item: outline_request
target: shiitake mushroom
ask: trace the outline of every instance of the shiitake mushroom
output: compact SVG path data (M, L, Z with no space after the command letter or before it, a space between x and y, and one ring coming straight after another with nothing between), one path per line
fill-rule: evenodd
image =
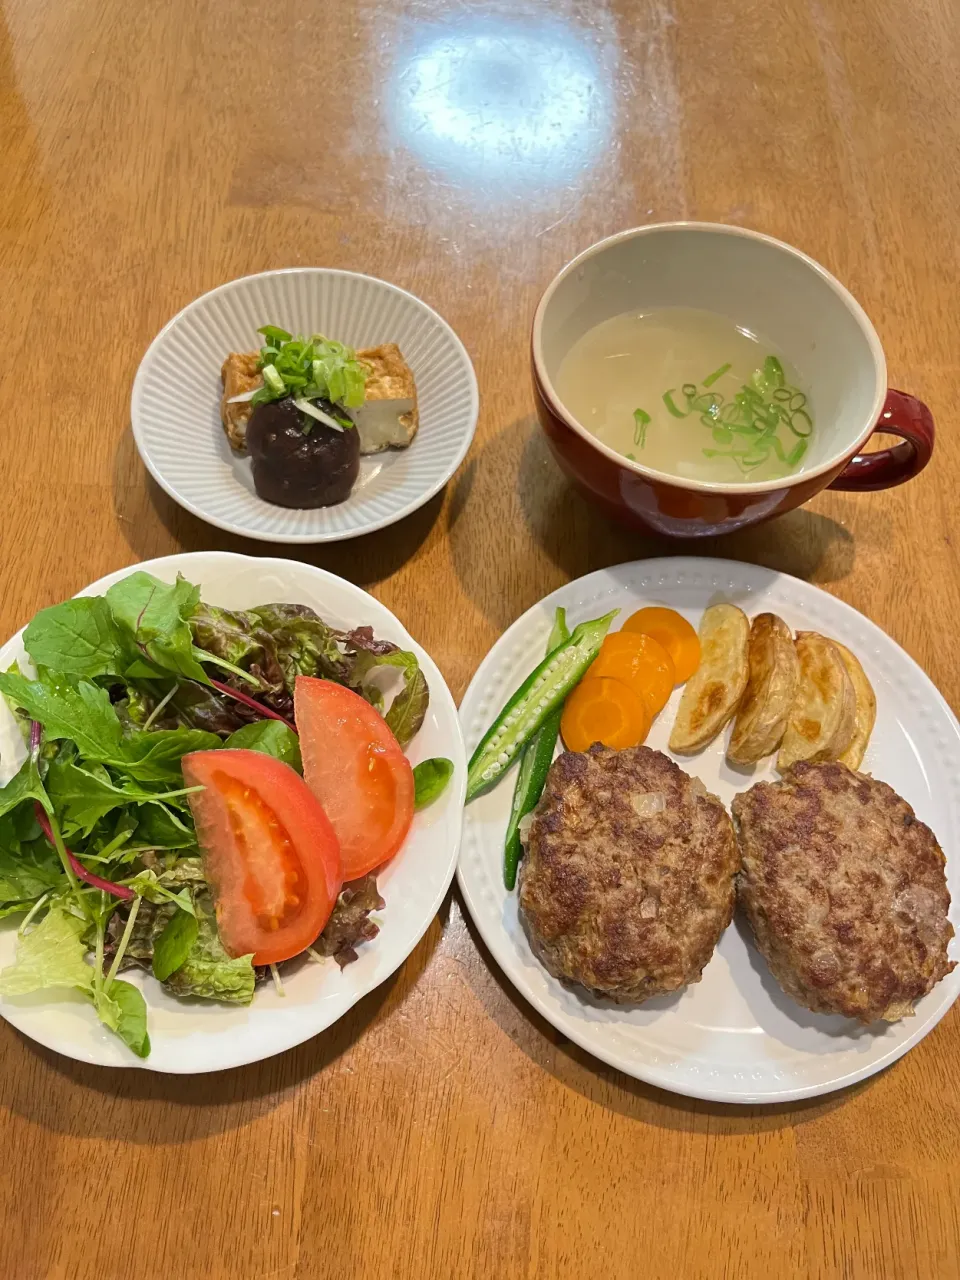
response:
M338 430L301 413L290 396L256 406L247 426L246 443L252 462L256 493L267 502L290 508L307 509L336 505L346 500L355 484L359 470L360 444L358 431L352 427ZM333 417L339 410L321 399L316 406Z

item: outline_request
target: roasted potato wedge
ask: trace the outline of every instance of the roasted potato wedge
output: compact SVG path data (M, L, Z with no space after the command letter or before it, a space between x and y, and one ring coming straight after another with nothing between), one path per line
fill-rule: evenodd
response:
M850 743L838 759L853 770L858 770L863 759L876 719L876 699L874 691L857 657L847 648L838 642L833 641L845 664L854 688L856 704L856 717L854 731Z
M753 618L749 638L749 676L747 688L739 707L727 751L728 759L739 764L751 764L776 751L781 744L797 689L799 664L791 630L776 614L764 613Z
M735 713L747 686L749 669L748 658L749 623L742 610L730 604L720 604L709 607L703 614L699 629L701 664L685 686L669 741L670 750L682 754L693 753L711 742Z
M816 633L799 632L795 641L799 667L799 681L776 765L781 772L800 759L815 762L838 759L851 743L856 722L856 697L852 680L837 644Z

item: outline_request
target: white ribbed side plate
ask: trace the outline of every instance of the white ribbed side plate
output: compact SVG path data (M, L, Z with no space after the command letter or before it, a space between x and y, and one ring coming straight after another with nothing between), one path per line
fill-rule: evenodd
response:
M639 1079L678 1093L722 1102L771 1104L826 1093L867 1077L898 1059L933 1028L960 993L960 967L952 972L917 1007L916 1017L866 1029L847 1019L817 1015L804 1010L781 991L749 938L749 928L737 915L699 981L676 996L655 999L633 1008L580 997L549 975L533 957L518 918L516 896L502 887L502 848L515 774L466 808L458 877L469 911L492 954L515 986L551 1024L596 1057ZM723 599L737 604L750 616L769 609L795 629L817 630L844 643L858 655L878 695L877 723L862 769L892 785L934 830L946 855L954 927L960 928L960 725L928 677L901 648L864 616L811 584L749 564L697 558L670 558L628 564L590 574L554 592L517 621L485 657L460 707L467 748L473 748L508 697L541 659L556 606L565 606L571 625L620 607L621 620L643 605L662 604L677 609L696 626L705 607ZM726 803L757 780L777 778L771 757L749 774L731 769L724 760L727 731L699 756L675 759ZM679 697L678 690L650 732L648 745L665 752ZM960 955L956 938L951 953Z
M456 773L442 798L416 816L402 849L377 877L386 906L377 916L382 930L376 939L361 947L358 960L341 971L334 960L305 963L284 979L285 995L281 997L271 985L259 988L250 1007L239 1008L208 1001L175 999L150 976L133 970L123 976L141 987L147 1003L152 1053L142 1061L99 1023L90 1004L80 993L53 991L26 997L0 999L0 1016L38 1043L74 1059L100 1065L143 1068L168 1073L193 1073L227 1069L270 1057L322 1032L395 971L412 952L434 918L452 880L459 844L466 773L465 754L455 704L438 668L385 607L361 589L321 569L291 561L216 552L199 552L170 556L118 571L82 590L81 595L97 595L138 568L172 583L178 572L201 588L204 600L234 609L278 601L307 604L336 626L372 625L376 634L416 653L429 685L430 700L425 723L406 752L413 763L438 755L453 760ZM25 751L11 711L0 701L0 753L5 781ZM0 969L13 962L19 916L0 922ZM24 656L21 631L0 649L2 670Z
M462 462L475 432L479 404L476 380L469 356L453 330L436 312L410 293L373 277L326 268L292 268L236 279L196 299L166 325L145 353L134 382L131 410L133 432L142 460L161 487L187 510L218 527L252 538L277 542L306 543L341 540L387 526L420 507L442 488ZM358 348L396 341L415 375L419 401L420 429L411 447L362 459L360 477L349 499L338 506L307 511L287 509L264 502L255 493L249 460L233 457L219 420L220 369L228 352L256 350L261 341L256 329L271 322L296 333L320 332Z

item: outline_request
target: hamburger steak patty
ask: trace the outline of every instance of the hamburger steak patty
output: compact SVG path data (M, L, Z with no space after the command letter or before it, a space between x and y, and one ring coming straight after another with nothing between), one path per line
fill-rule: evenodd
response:
M783 989L802 1005L816 1012L842 1014L869 1023L879 1019L894 1021L913 1013L913 1004L955 967L946 954L954 930L948 919L950 900L944 873L945 858L933 833L889 786L836 762L816 764L799 762L786 771L780 783L758 783L733 801L743 861L737 896L750 921L759 948Z
M528 834L526 855L521 865L519 899L521 916L536 954L553 975L620 1002L641 1001L698 980L734 910L734 877L740 863L732 823L721 802L662 753L642 746L617 752L597 744L584 753L564 753L554 762Z

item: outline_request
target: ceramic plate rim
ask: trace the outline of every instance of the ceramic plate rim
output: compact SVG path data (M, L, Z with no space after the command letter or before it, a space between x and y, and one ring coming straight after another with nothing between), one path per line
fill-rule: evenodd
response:
M505 977L542 1017L594 1058L649 1085L684 1096L733 1105L776 1105L840 1091L887 1068L920 1042L950 1010L960 993L960 965L939 983L940 1001L910 1035L874 1060L829 1081L757 1092L738 1092L727 1088L676 1082L668 1068L651 1065L596 1043L582 1023L546 1001L532 988L523 969L517 964L509 937L501 923L491 927L476 899L466 866L471 861L469 807L466 811L456 878L473 923ZM617 569L650 575L688 571L732 572L765 575L767 588L783 582L796 583L800 592L827 596L833 606L863 622L906 663L923 684L933 706L948 720L956 738L960 741L960 724L946 700L923 669L898 643L858 609L810 582L765 566L718 557L670 556L625 562L601 568L562 585L532 605L502 634L479 665L460 703L461 724L466 741L470 741L465 713L480 693L503 648L522 633L532 617L559 605L571 606L570 592L584 593ZM545 974L549 986L561 984Z
M460 468L473 442L479 417L479 387L472 360L462 340L444 317L416 294L379 277L342 268L305 266L279 268L251 273L222 283L191 300L164 324L144 352L134 377L130 403L131 428L140 458L154 480L169 497L203 522L226 532L272 544L307 545L347 540L380 530L411 515L442 490ZM412 300L438 323L463 361L470 388L470 427L452 464L444 475L395 512L367 522L348 532L287 533L262 532L239 523L209 514L166 479L151 457L143 435L141 402L146 381L162 341L187 315L210 299L261 278L302 274L319 274L364 279Z
M316 576L320 584L332 581L356 594L359 601L372 601L378 610L386 611L416 653L430 685L431 694L447 704L451 727L456 725L456 734L447 744L454 755L459 783L457 799L462 814L457 834L447 855L447 863L442 879L412 943L390 968L371 984L350 993L350 1002L334 1019L321 1026L308 1025L304 1032L278 1044L267 1045L263 1051L237 1054L216 1065L175 1067L154 1065L149 1058L142 1060L129 1053L120 1061L105 1061L93 1051L85 1052L78 1046L65 1045L56 1035L36 1034L8 1014L17 1008L0 999L0 1017L21 1035L64 1057L107 1069L142 1070L164 1075L198 1075L233 1069L272 1058L322 1034L342 1019L356 1004L391 978L410 957L436 917L454 877L462 834L463 797L466 783L466 755L456 704L443 676L432 659L386 605L355 584L319 567L281 557L263 557L235 552L213 550L178 553L135 563L104 575L74 594L81 596L101 593L113 581L140 570L149 572L162 564L188 575L190 564L198 560L251 563L269 569L291 564ZM2 643L2 649L22 636L24 626Z

